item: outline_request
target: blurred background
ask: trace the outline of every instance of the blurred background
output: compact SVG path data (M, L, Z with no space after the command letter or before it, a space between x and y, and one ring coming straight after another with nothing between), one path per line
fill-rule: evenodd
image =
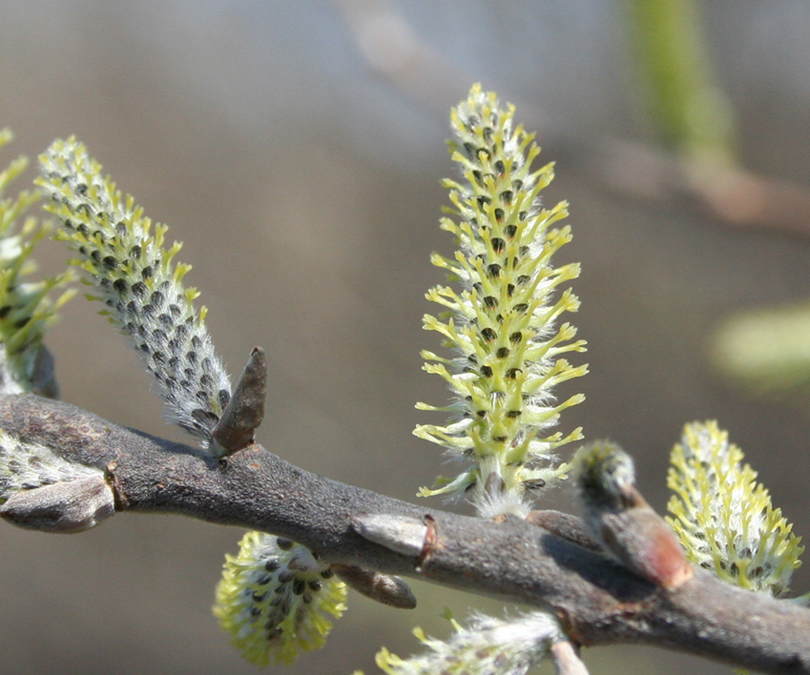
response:
M2 167L20 152L34 159L55 138L76 134L123 189L185 244L180 259L195 267L185 280L201 289L216 346L236 378L254 344L266 347L270 371L268 413L258 439L271 450L309 470L410 501L443 470L437 448L410 435L416 423L440 420L412 408L418 399L441 405L447 397L440 381L421 372L420 348L437 349L437 336L421 330L425 290L444 279L429 263L430 251L450 252L453 244L437 223L447 198L438 181L453 171L444 143L450 110L476 81L517 105L517 119L538 132L542 160L557 162L557 179L544 192L546 204L570 200L574 239L559 261L582 261L583 272L575 287L583 306L572 320L589 343L590 374L559 394L583 391L588 400L562 417L564 432L582 424L587 439L610 437L635 455L641 489L661 512L665 509L668 454L687 421L715 419L729 431L800 536L810 534L810 427L807 407L799 396L756 398L740 383L718 374L709 358L715 329L736 311L801 302L810 296L810 142L810 6L803 0L717 0L690 6L671 42L683 48L668 57L657 53L644 3L600 0L203 1L152 2L1 0L0 5L0 126L11 126L17 139L0 157ZM0 527L0 589L4 618L0 639L0 674L253 673L212 618L210 608L225 552L235 553L241 532L174 517L123 515L81 536L60 537ZM93 304L76 297L46 341L56 357L63 398L114 422L175 439L183 438L166 424L146 373ZM461 620L472 606L500 615L501 605L415 582L420 606L413 612L393 610L352 595L324 650L302 656L289 673L377 673L372 656L382 644L404 657L418 648L411 626L446 637L445 605ZM648 648L625 646L585 650L592 673L722 673L724 666ZM46 241L37 256L44 273L63 269L67 255L63 246ZM804 568L793 577L796 592L810 591ZM543 504L568 504L568 488L561 488ZM679 95L658 85L686 81Z

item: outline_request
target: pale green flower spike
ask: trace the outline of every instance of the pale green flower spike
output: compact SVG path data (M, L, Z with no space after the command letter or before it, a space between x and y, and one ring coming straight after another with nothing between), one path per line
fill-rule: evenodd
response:
M16 222L40 196L34 192L22 192L14 198L5 197L4 192L8 185L26 169L28 160L19 156L0 175L0 344L0 392L13 394L34 391L48 395L55 395L55 380L48 383L38 381L38 368L42 365L43 353L42 340L46 331L57 320L55 311L73 295L73 289L67 290L54 302L47 296L52 289L64 286L73 279L73 274L66 272L34 283L22 280L37 268L30 256L37 242L48 232L48 228L29 216L18 229ZM7 128L0 132L0 148L14 137Z
M755 481L757 474L748 464L742 465L743 453L738 447L728 442L727 432L720 430L715 422L693 423L685 426L682 442L673 448L667 485L676 493L670 498L668 509L672 516L666 518L681 540L690 561L716 573L720 578L750 590L769 592L773 597L786 593L793 570L800 566L799 557L804 549L800 544L801 539L791 533L792 527L781 514L780 509L773 509L767 490Z
M205 306L197 313L192 302L198 295L195 288L184 288L181 281L191 266L171 261L182 246L176 242L167 250L162 247L167 226L157 224L151 232L151 222L130 196L124 198L109 177L101 176L101 165L88 156L85 146L71 137L68 141L56 140L41 158L42 176L37 182L52 201L46 208L62 222L57 236L66 241L81 257L73 262L87 272L100 300L108 307L103 312L128 336L149 370L158 381L172 421L196 436L216 454L220 454L217 444L211 442L211 434L230 398L231 388L228 375L216 354L204 323Z
M540 150L521 126L513 127L513 105L501 110L495 95L474 84L468 99L450 113L456 141L451 142L452 158L462 166L465 183L445 180L458 222L444 217L440 226L455 235L460 249L452 260L434 253L431 261L460 283L460 293L444 285L431 289L425 297L449 309L446 321L426 314L423 328L441 333L456 355L449 360L424 350L425 370L445 379L458 400L444 409L417 403L418 409L451 411L456 419L446 426L419 425L413 433L445 447L450 457L470 459L472 466L455 478L439 478L433 489L422 488L420 495L448 494L456 497L468 491L480 515L490 518L507 512L525 516L530 509L528 492L563 476L566 467L558 465L554 449L583 437L579 428L566 436L550 432L562 410L585 400L580 393L555 406L552 391L556 384L586 374L587 366L572 367L560 354L585 351L584 341L572 342L577 330L568 323L554 326L561 313L577 311L579 300L567 289L555 301L552 296L557 286L580 275L578 263L554 268L549 262L553 254L571 239L570 226L554 229L550 226L568 215L565 202L549 210L539 208L538 192L553 179L552 164L533 172L530 165Z
M237 557L227 556L222 578L218 585L213 611L225 631L231 634L232 644L241 650L245 660L264 668L271 662L289 665L297 658L299 650L306 651L322 647L331 628L331 623L322 613L339 618L345 610L346 588L344 583L336 578L327 565L322 564L305 548L290 541L252 530L243 536Z
M387 675L434 675L438 673L450 675L523 675L546 656L553 642L564 637L564 633L556 618L549 614L541 612L533 612L506 621L482 615L474 616L470 626L465 628L448 616L456 632L447 642L428 637L419 627L413 632L428 649L427 653L404 660L384 648L376 655L376 663Z

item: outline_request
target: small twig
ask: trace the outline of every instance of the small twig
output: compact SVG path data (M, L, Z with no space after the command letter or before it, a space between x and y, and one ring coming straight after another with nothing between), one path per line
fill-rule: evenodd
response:
M555 671L557 675L588 675L588 671L584 663L579 656L577 648L569 641L565 640L561 640L552 644L549 651L555 667Z

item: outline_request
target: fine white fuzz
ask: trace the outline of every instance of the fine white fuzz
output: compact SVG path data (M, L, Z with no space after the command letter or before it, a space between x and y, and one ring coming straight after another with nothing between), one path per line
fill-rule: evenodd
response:
M421 629L415 629L414 634L428 649L425 653L403 660L384 648L377 655L376 663L387 675L434 675L441 672L450 675L523 675L547 656L551 646L555 641L564 637L564 632L554 616L542 612L534 612L504 620L478 614L474 615L468 627L464 627L451 618L451 623L456 631L449 640L443 641L426 636Z

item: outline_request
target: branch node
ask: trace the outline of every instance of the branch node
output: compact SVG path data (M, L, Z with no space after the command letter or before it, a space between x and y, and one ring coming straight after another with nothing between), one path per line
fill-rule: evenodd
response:
M349 586L365 596L383 604L402 609L412 609L416 607L417 601L412 591L406 582L399 577L370 570L355 566L335 563L330 568Z
M352 527L359 535L368 540L381 545L395 552L412 557L418 557L422 552L428 530L428 525L418 519L384 514L363 514L352 519Z

